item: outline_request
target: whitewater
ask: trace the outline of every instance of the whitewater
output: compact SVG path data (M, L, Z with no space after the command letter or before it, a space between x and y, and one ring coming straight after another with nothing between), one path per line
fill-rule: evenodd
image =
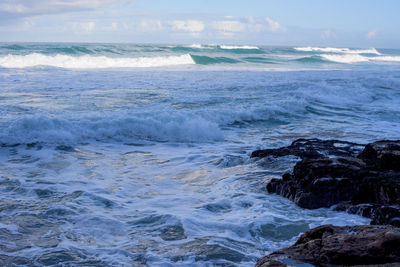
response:
M303 210L285 198L267 193L264 187L268 181L290 171L298 159L290 156L279 159L250 159L251 151L260 148L273 148L287 145L297 138L341 139L362 144L380 139L400 139L400 51L395 49L315 47L275 47L255 45L211 44L154 45L138 44L1 43L0 48L0 230L0 256L3 262L15 262L19 265L116 266L252 266L260 256L291 244L306 230L322 224L347 225L368 224L370 219L326 209Z

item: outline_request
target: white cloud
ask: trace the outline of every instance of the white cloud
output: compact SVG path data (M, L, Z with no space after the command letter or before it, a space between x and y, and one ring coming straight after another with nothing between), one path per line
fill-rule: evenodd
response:
M73 29L74 29L76 33L83 33L88 34L92 32L95 28L96 25L94 21L89 21L87 22L74 22L70 23L70 27L71 25Z
M228 34L236 32L240 32L244 30L245 30L245 24L241 23L243 22L232 20L223 20L225 21L220 21L214 22L214 28L216 28L218 30L225 32L229 33Z
M269 17L265 17L265 21L266 21L269 27L269 30L272 32L285 32L286 30L286 28L282 26L276 21L275 21Z
M95 22L91 21L92 22L84 22L80 24L80 26L83 31L90 32L94 30L95 26Z
M367 33L366 36L368 39L372 39L376 37L378 31L375 29L376 30L372 30Z
M139 24L139 26L140 30L145 31L151 32L158 31L163 29L163 24L160 20L150 19L142 19Z
M205 27L204 28L204 24L202 21L194 20L189 20L183 21L185 20L175 20L171 22L172 26L175 30L180 30L187 31L193 33L198 33L203 31Z

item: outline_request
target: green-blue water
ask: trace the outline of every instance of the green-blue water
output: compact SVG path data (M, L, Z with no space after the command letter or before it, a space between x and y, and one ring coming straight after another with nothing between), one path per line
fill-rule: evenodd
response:
M202 45L198 44L186 45L144 45L122 44L7 44L3 43L0 47L0 67L13 68L18 68L38 66L49 66L75 69L90 68L133 68L183 66L190 69L210 69L210 64L214 68L224 69L228 68L235 69L275 69L279 70L294 69L352 69L357 68L370 69L377 65L381 68L398 70L400 65L400 50L380 49L370 48L366 49L346 48L300 47L235 46L231 45Z

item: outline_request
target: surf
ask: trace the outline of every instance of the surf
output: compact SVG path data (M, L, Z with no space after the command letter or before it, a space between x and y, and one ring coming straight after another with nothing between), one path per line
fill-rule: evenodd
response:
M46 55L38 53L33 53L26 55L14 55L10 54L0 57L0 67L7 68L25 68L41 66L45 66L72 69L92 69L115 68L142 68L167 66L186 65L191 65L195 63L191 56L188 54L169 56L143 57L123 57L119 58L115 57L83 55L84 56L72 56L60 54L50 55Z
M363 54L373 54L380 55L382 54L375 49L376 48L366 49L355 49L345 48L325 47L297 47L293 48L297 51L310 52L319 52L330 53L334 53Z

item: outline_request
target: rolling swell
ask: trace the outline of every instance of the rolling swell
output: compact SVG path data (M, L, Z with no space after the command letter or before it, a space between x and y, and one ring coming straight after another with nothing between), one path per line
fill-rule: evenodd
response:
M24 46L15 44L12 44L8 45L0 46L2 49L15 50L17 51L27 49Z
M232 58L224 57L211 57L207 56L191 55L192 58L196 64L206 65L213 64L229 63L232 64L238 63L241 61Z
M320 56L306 56L308 57L303 57L295 59L294 61L302 63L310 64L327 63L333 63L332 61L328 60L326 60Z
M75 55L83 55L88 54L90 55L96 53L90 49L87 48L82 46L71 46L69 47L51 47L45 50L44 53L45 54L56 54Z
M277 64L277 62L269 58L259 57L246 57L242 58L242 59L248 62L256 63L271 64Z

